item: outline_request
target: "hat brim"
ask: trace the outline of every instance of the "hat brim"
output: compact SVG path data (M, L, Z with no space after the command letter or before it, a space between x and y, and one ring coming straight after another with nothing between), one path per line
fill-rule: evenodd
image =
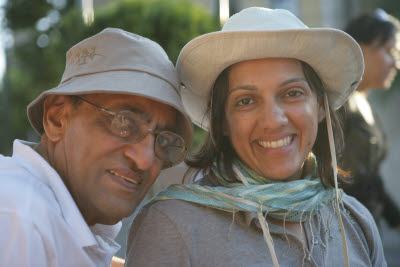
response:
M215 32L203 35L192 40L182 49L177 62L177 70L183 84L181 95L184 105L193 122L205 130L209 129L209 119L206 114L209 94L219 74L229 66L242 61L265 58L294 58L308 63L320 77L326 87L330 104L336 109L341 106L356 88L361 80L364 68L362 51L352 37L340 30L324 28L270 31L227 31Z
M31 103L27 106L27 112L29 120L34 129L42 136L44 132L43 123L43 103L47 96L52 95L75 95L99 93L134 95L147 98L170 106L178 111L179 117L177 120L177 133L183 137L187 145L190 146L193 134L193 129L190 118L186 114L182 105L177 91L171 84L160 78L145 72L120 70L122 71L113 71L89 74L90 75L77 76L65 82L54 88L44 92Z

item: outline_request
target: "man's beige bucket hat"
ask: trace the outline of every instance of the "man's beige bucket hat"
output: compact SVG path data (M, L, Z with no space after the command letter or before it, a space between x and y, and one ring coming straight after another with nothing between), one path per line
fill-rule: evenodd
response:
M41 136L44 132L43 125L43 102L48 95L73 95L97 93L106 93L135 95L148 98L168 105L176 109L179 115L177 121L177 131L184 139L189 148L193 134L193 129L190 119L185 112L178 93L179 85L179 80L174 67L164 50L157 43L138 35L115 28L107 28L101 32L76 44L66 54L66 67L60 84L56 87L44 92L29 105L27 109L28 117L33 127Z
M214 84L216 79L223 70L235 63L247 60L266 58L294 58L308 63L318 74L327 88L329 102L335 109L339 108L360 83L364 69L362 51L356 42L346 33L337 29L325 28L309 28L290 12L286 10L259 8L254 7L245 9L229 18L221 31L205 34L194 39L185 46L180 53L177 64L177 70L182 83L181 96L188 113L194 123L206 130L209 130L209 114L206 114L210 91Z

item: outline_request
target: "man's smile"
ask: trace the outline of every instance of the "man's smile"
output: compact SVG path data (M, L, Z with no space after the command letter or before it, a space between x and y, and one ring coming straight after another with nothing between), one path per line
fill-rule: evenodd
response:
M118 172L113 170L109 170L110 173L114 175L122 178L129 182L130 182L134 184L139 184L141 183L141 179L135 178L131 178L124 175Z

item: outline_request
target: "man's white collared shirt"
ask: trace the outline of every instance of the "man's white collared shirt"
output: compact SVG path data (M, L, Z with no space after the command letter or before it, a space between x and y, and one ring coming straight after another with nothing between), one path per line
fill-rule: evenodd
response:
M88 226L58 173L37 153L31 147L35 144L16 140L13 147L13 157L0 156L0 266L110 266L111 257L121 248L114 240L121 227L121 222L112 226L98 224L92 227Z

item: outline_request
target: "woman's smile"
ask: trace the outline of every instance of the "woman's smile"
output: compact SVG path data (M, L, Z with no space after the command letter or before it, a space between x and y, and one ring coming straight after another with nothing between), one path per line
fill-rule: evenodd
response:
M257 142L260 146L264 148L268 148L275 149L285 147L289 145L292 141L293 140L293 136L287 136L285 137L274 141L258 140Z

